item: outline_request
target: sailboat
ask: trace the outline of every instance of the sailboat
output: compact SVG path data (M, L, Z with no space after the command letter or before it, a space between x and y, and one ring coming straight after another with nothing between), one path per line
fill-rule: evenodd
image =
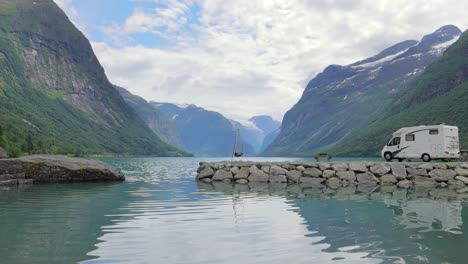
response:
M240 130L238 129L237 128L235 136L235 140L232 154L232 158L235 157L242 157L244 155L243 150L243 145L241 141L241 151L239 151L237 150L238 140L240 137Z

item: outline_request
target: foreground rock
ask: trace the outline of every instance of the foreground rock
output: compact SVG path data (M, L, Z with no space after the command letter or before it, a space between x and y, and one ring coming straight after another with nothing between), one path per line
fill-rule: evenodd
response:
M332 163L303 161L281 162L227 162L201 163L196 178L205 182L218 181L228 182L241 180L243 184L254 183L280 183L297 184L312 187L322 187L327 186L332 189L337 189L341 187L358 186L369 188L385 187L394 188L444 188L461 189L468 185L468 164L455 162L449 163L399 163L377 162L338 162Z
M0 160L0 186L11 185L16 185L38 183L58 183L81 182L114 181L124 181L125 177L121 172L106 164L100 161L76 158L58 155L37 155L13 159L4 159Z

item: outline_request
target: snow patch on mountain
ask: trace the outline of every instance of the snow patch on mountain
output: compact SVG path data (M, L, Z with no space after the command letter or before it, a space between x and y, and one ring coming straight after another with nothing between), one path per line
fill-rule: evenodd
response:
M377 66L386 62L393 60L393 59L407 51L409 49L407 49L400 52L387 56L376 61L363 64L357 65L352 66L352 68L368 68L372 67Z

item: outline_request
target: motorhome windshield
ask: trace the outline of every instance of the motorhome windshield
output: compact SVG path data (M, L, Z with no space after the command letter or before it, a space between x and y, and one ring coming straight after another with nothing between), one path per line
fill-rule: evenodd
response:
M398 137L394 137L396 138L392 138L387 145L388 146L395 146L400 144L400 139L402 138Z

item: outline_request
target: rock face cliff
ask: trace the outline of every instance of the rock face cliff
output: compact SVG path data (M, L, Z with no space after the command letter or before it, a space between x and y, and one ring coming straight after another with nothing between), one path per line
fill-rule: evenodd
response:
M445 26L426 36L420 41L408 40L395 45L370 58L345 66L331 65L309 82L299 102L285 114L280 133L264 154L270 156L297 156L310 155L328 149L344 139L356 130L368 123L389 104L404 94L413 84L415 77L419 76L425 69L429 65L442 55L444 51L460 37L461 31L454 26Z
M198 156L219 156L230 157L232 153L236 137L236 133L235 129L230 121L218 112L210 111L194 105L178 105L167 103L150 102L152 105L162 111L168 119L172 121L180 135L184 149ZM244 138L238 136L238 147L237 151L242 151L248 156L254 156L255 152L252 146L246 142Z
M404 92L400 92L395 100L364 127L356 131L329 150L338 155L378 155L383 145L387 143L392 133L401 127L425 124L439 124L444 123L458 126L460 130L460 149L468 149L468 94L468 30L452 45L446 50L442 57L427 67L423 73L415 79L412 86Z
M134 110L127 105L119 94L109 82L87 39L68 19L61 9L51 0L0 0L0 123L4 131L4 148L15 155L26 152L33 153L67 153L76 152L84 154L104 153L168 155L180 155L184 153L161 141L145 124L138 116Z

